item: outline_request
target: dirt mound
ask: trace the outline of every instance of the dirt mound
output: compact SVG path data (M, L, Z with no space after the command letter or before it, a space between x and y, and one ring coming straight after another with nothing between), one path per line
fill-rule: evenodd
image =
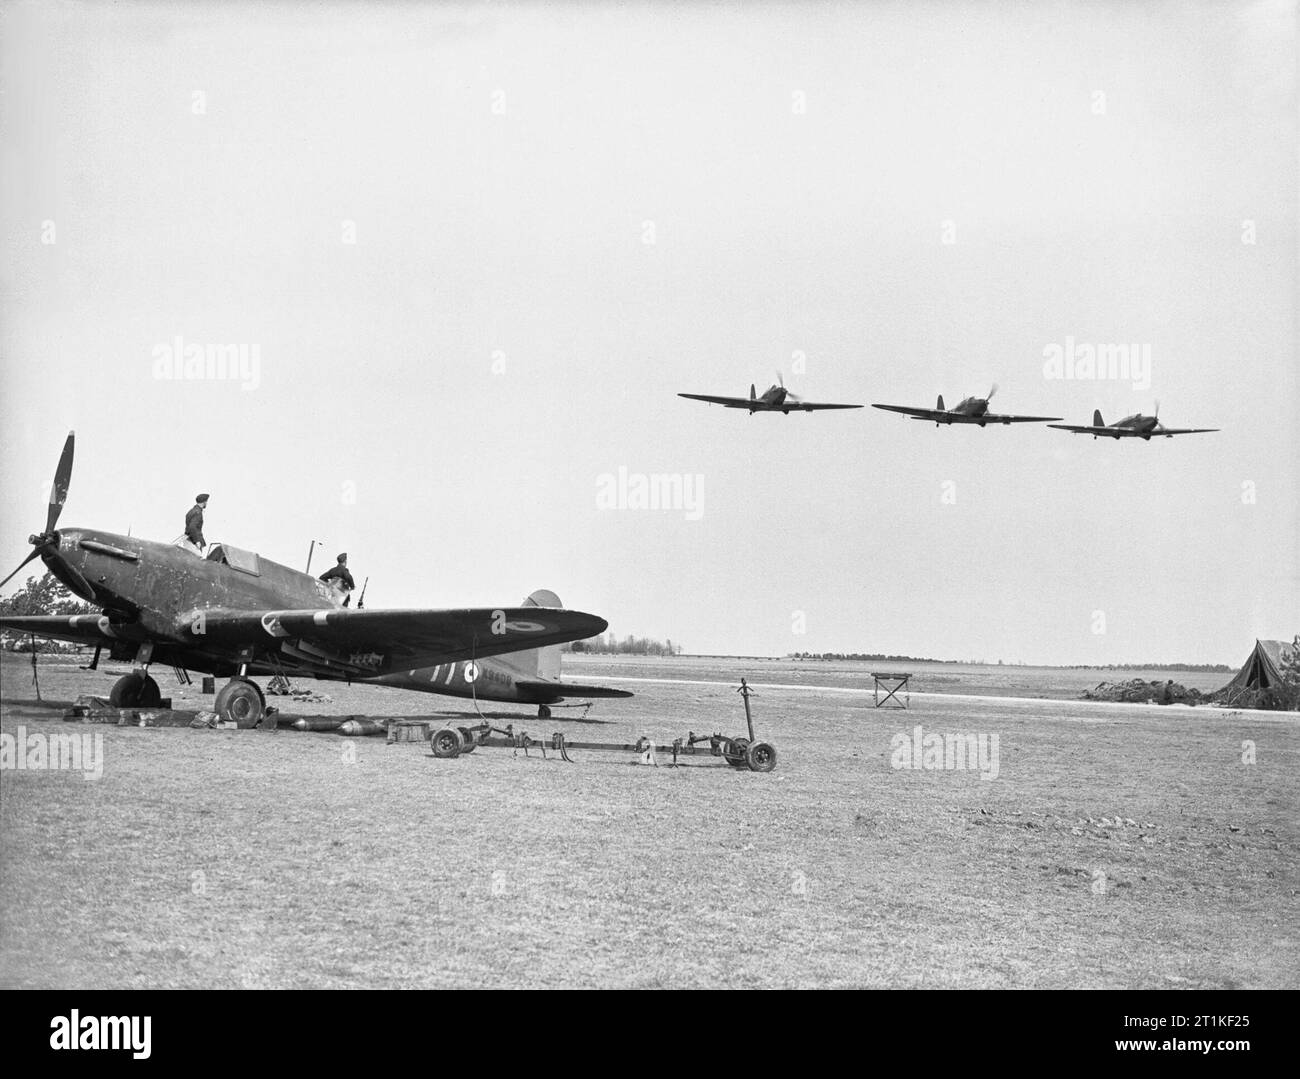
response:
M1081 699L1118 702L1139 703L1153 702L1158 703L1199 704L1204 699L1201 692L1170 681L1164 683L1154 680L1148 682L1141 679L1134 679L1115 683L1103 682L1093 689L1083 692Z

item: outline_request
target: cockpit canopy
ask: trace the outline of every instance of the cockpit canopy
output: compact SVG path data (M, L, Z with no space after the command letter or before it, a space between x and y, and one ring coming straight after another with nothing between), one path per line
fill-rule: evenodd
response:
M227 565L234 569L255 576L261 576L258 554L235 547L228 544L220 543L212 545L205 559Z

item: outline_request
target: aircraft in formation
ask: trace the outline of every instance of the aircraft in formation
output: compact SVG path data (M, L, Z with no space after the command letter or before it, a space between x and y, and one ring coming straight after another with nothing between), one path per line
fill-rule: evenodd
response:
M986 397L968 396L952 409L945 409L943 397L939 394L935 409L874 403L873 408L905 414L914 419L932 421L937 425L966 424L976 424L983 427L989 424L1005 424L1031 422L1047 422L1061 417L1050 417L995 414L988 411L989 403L999 387L994 383Z
M1166 428L1158 422L1159 404L1154 416L1131 415L1109 426L1104 424L1099 410L1095 410L1092 426L1053 423L1062 417L1001 414L989 412L989 403L999 387L994 383L985 397L968 396L951 409L945 407L943 396L939 394L935 408L873 403L874 408L904 414L913 419L932 422L937 425L970 424L984 427L990 424L1039 423L1075 433L1091 434L1095 437L1139 437L1149 441L1152 437L1171 437L1178 434L1209 433L1220 429ZM818 410L860 408L858 404L833 404L804 402L785 388L782 376L777 372L778 382L758 397L752 384L749 398L680 393L679 397L750 411L780 411L787 414L793 410L814 411Z
M749 398L680 393L679 397L721 405L728 408L745 409L751 414L758 412L780 412L788 414L792 411L811 412L825 410L854 409L864 407L858 404L813 403L804 401L785 388L782 375L777 371L778 382L770 387L761 396L757 396L755 386L751 384Z
M1093 425L1048 424L1052 427L1076 433L1090 434L1094 437L1109 437L1117 440L1124 437L1138 437L1148 441L1153 437L1171 437L1175 435L1195 433L1213 433L1220 429L1166 428L1158 422L1159 404L1157 401L1154 416L1145 416L1140 413L1126 417L1110 425L1104 424L1100 410L1094 410Z
M573 686L559 682L557 645L604 633L608 622L592 614L561 609L553 592L536 592L520 607L453 609L344 609L341 593L317 578L229 544L213 544L205 558L179 546L88 528L56 528L70 487L75 434L69 433L56 471L43 533L28 537L34 549L0 587L36 557L71 592L102 609L102 614L0 617L0 627L97 647L89 669L96 669L104 645L112 660L133 662L135 668L113 685L109 702L120 707L149 706L161 700L160 688L148 672L153 663L230 678L216 696L214 711L241 727L257 726L265 712L265 697L252 675L296 675L545 705L566 697L631 696L625 691ZM520 657L493 663L490 658L513 653Z

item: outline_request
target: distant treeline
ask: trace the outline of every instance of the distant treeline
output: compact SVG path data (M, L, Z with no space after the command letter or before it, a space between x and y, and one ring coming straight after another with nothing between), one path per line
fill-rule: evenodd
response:
M1138 670L1142 671L1159 670L1193 672L1215 672L1234 673L1237 668L1219 664L1151 663L1054 665L1046 664L1006 663L1000 659L991 664L985 660L947 660L901 655L849 653L802 653L791 653L788 658L799 660L850 661L944 663L977 666L997 665L1002 666L1031 667L1071 670Z
M562 646L562 650L577 653L621 654L667 656L675 656L682 654L682 646L669 640L662 642L646 638L629 635L621 640L617 639L614 634L606 634Z
M938 660L902 655L850 653L815 653L801 652L789 654L789 658L801 660L834 661L894 661L909 662L960 663L965 662L974 664L979 661L960 661Z

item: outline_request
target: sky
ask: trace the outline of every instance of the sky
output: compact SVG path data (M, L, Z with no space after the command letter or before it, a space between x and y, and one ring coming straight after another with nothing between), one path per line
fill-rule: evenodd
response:
M210 492L205 534L302 569L316 539L315 573L344 551L371 607L500 606L543 587L608 620L614 634L670 638L692 652L758 655L835 651L1033 663L1241 662L1255 640L1300 632L1297 12L1293 3L283 4L16 3L0 8L0 558L6 572L28 553L67 430L78 436L71 492L61 522L171 541L198 491ZM1098 441L1035 425L939 428L878 410L755 416L679 399L676 393L761 394L778 373L809 401L949 405L998 383L992 410L1107 422L1157 406L1166 425L1223 429L1174 439ZM1115 378L1059 377L1048 357L1121 342L1145 362ZM634 490L660 476L668 505L640 506ZM225 345L245 363L228 378L214 361ZM172 363L199 345L204 364Z

